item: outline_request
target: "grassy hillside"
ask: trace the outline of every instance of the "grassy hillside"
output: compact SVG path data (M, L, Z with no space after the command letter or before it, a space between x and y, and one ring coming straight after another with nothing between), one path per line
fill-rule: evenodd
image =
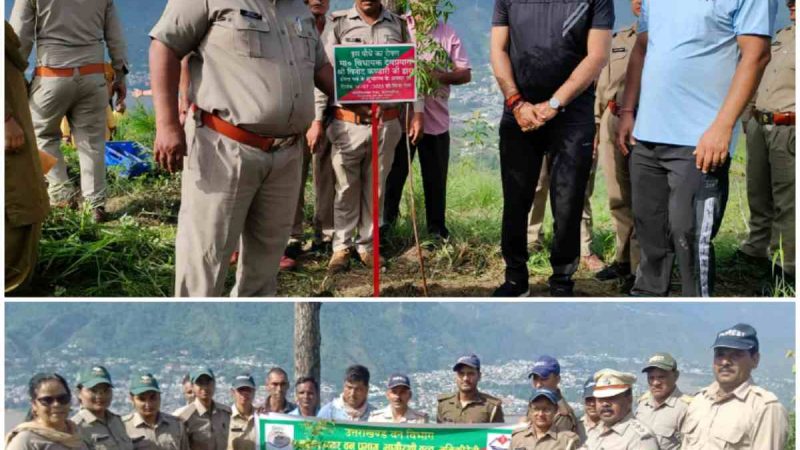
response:
M41 254L34 281L21 295L82 297L89 296L170 296L173 289L174 241L180 194L180 175L172 176L159 171L132 180L119 177L110 169L108 209L114 220L102 225L92 223L89 211L54 210L45 224L41 246ZM456 126L448 188L448 224L453 236L448 243L425 252L430 296L488 296L503 277L503 264L499 249L502 196L497 160L495 127L481 117ZM732 258L738 244L746 235L748 213L744 177L744 150L741 142L731 169L731 194L722 228L715 241L718 257L718 296L794 295L791 289L771 284L768 270L759 270ZM327 255L306 254L301 259L303 270L280 274L279 296L370 296L372 291L370 270L358 267L347 273L331 278L326 276ZM382 296L418 296L422 294L417 262L409 254L413 238L410 218L404 201L401 219L382 251L390 265L382 277ZM594 251L609 261L613 258L614 237L607 204L603 174L599 171L592 201L594 213ZM116 139L136 140L152 148L154 119L142 106L131 110L118 129ZM596 282L590 273L578 271L576 294L580 296L617 296L619 288L613 283ZM546 278L549 273L548 251L532 254L529 261L534 295L547 296ZM414 177L418 217L425 218L420 173L415 168ZM70 173L77 177L77 156L72 148L65 146ZM308 223L313 212L313 189L308 185L305 213ZM546 243L552 238L550 213L546 219Z

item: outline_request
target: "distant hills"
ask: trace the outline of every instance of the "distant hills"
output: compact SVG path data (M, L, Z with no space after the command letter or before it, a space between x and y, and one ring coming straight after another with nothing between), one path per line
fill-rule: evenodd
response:
M676 357L703 365L710 364L711 346L716 332L739 321L750 323L758 329L762 344L762 369L790 375L792 362L783 356L795 343L794 305L790 303L537 303L405 303L339 302L324 304L321 311L323 378L337 379L346 365L358 362L373 368L381 378L393 370L426 371L449 368L453 360L463 352L476 352L486 363L531 358L538 354L569 355L580 353L642 358L655 351L671 351ZM134 360L151 355L167 356L188 353L196 361L245 355L293 367L293 305L289 303L175 303L6 303L6 358L28 358L35 366L46 353L51 356L70 346L80 348L88 356L129 358Z

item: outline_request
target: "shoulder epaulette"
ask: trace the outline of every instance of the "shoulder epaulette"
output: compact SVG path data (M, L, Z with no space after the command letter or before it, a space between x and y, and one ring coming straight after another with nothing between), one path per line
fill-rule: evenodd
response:
M169 423L175 423L179 422L179 418L173 415L168 413L160 412L159 415L160 419L165 421Z
M683 394L685 395L681 395L680 400L687 404L691 404L694 398L694 396L687 395Z
M651 394L652 395L650 391L648 391L639 397L638 402L641 402L646 400L650 398Z
M230 406L224 404L220 404L215 402L214 406L218 409L229 414L233 413L230 407Z
M134 418L134 414L133 412L121 417L121 419L123 422L127 422Z
M483 393L478 394L486 401L490 403L502 404L502 400L489 394Z
M759 386L752 386L751 389L753 393L757 395L763 399L765 403L771 403L779 401L775 394Z
M333 20L337 20L343 17L346 17L349 11L350 10L337 10L339 11L335 11L330 14Z
M449 393L445 394L441 394L437 397L437 401L439 402L451 399L457 395L457 393Z

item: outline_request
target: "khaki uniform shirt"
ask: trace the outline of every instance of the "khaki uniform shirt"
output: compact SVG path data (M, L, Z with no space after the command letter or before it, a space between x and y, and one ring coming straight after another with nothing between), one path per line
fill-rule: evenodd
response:
M207 409L196 399L194 402L176 411L176 415L184 424L188 438L190 450L226 450L227 444L231 412L227 406L212 402L212 409Z
M510 450L577 450L579 443L579 438L576 433L568 431L558 431L551 427L551 428L545 435L540 438L537 437L535 431L531 427L513 432L510 446Z
M479 399L475 401L471 401L464 407L458 399L458 392L439 396L437 408L437 423L504 423L504 417L501 400L488 394L478 393Z
M771 60L765 70L756 94L755 105L757 110L772 112L784 112L795 111L795 25L790 25L777 33L772 44Z
M598 433L602 430L602 422L598 421L597 423L592 424L589 420L588 416L584 415L578 422L578 434L582 444L586 442L590 437Z
M132 442L135 450L189 450L188 438L183 425L178 418L172 415L161 412L158 416L156 425L154 427L145 422L138 412L132 412L122 418L126 431Z
M368 422L374 422L391 423L395 422L390 405L383 408L373 411L368 418ZM408 408L405 414L397 423L428 423L428 416L426 413L414 410L415 409Z
M662 404L658 405L649 391L639 399L635 417L651 429L656 436L661 450L675 450L680 448L681 438L680 431L689 406L692 400L691 396L683 395L681 391L676 387L670 395Z
M752 378L741 385L729 395L717 400L719 386L716 382L700 391L694 398L688 409L681 432L683 436L682 450L740 450L783 449L787 438L788 422L786 411L774 394L753 384Z
M181 58L194 51L189 60L191 83L191 97L200 109L217 114L220 118L257 134L279 137L284 137L304 133L314 116L314 74L328 62L308 8L301 0L169 0L161 18L149 34L152 38L160 41L170 48Z
M320 39L328 59L332 63L333 61L333 56L332 52L334 43L333 26L333 17L330 15L325 15L325 24L322 33L320 33ZM320 90L315 88L314 96L315 98L315 109L314 120L319 121L326 121L325 113L327 108L331 106L329 97Z
M53 441L31 431L25 430L14 435L4 448L8 450L91 450L85 441L81 448L72 448L58 442Z
M579 429L578 425L578 421L573 410L562 396L557 403L558 410L553 422L552 428L558 431L569 431L577 433ZM520 419L520 423L530 423L527 414Z
M6 223L14 227L24 226L44 222L49 210L49 202L29 107L27 86L24 74L27 62L19 50L20 43L10 24L5 22L5 113L11 115L21 127L24 133L25 143L14 152L5 152L5 213Z
M590 436L586 443L580 449L593 450L659 450L658 443L652 431L643 424L634 418L632 414L628 414L627 416L609 428L602 426L598 432Z
M126 431L124 424L119 416L109 411L106 412L107 419L103 421L87 409L81 408L71 419L77 426L79 432L85 441L90 442L94 450L133 450L133 445Z
M36 40L37 65L59 68L70 67L77 67L89 64L103 63L105 51L102 44L105 41L118 81L128 73L127 49L121 24L113 0L15 0L9 21L20 38L22 54L26 61Z
M256 450L255 408L249 417L241 414L235 404L230 407L231 412L230 421L230 429L227 444L227 450Z
M612 41L612 48L608 63L603 69L598 79L596 88L595 109L595 122L599 123L609 101L614 100L621 106L623 92L628 62L637 37L635 25L621 30L614 34Z

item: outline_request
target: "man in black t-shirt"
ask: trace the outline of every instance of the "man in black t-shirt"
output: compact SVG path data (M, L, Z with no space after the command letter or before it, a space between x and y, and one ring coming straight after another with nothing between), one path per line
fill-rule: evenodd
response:
M490 46L492 68L505 99L505 107L500 126L500 157L504 202L502 229L502 253L506 263L506 280L493 294L500 297L529 295L527 261L527 219L545 152L551 154L551 204L554 220L554 235L550 257L553 273L549 280L551 296L573 296L572 275L579 265L580 223L586 186L592 165L593 139L595 130L593 113L594 93L593 83L607 62L614 23L613 0L588 0L569 2L561 0L540 0L534 3L515 0L495 0Z

